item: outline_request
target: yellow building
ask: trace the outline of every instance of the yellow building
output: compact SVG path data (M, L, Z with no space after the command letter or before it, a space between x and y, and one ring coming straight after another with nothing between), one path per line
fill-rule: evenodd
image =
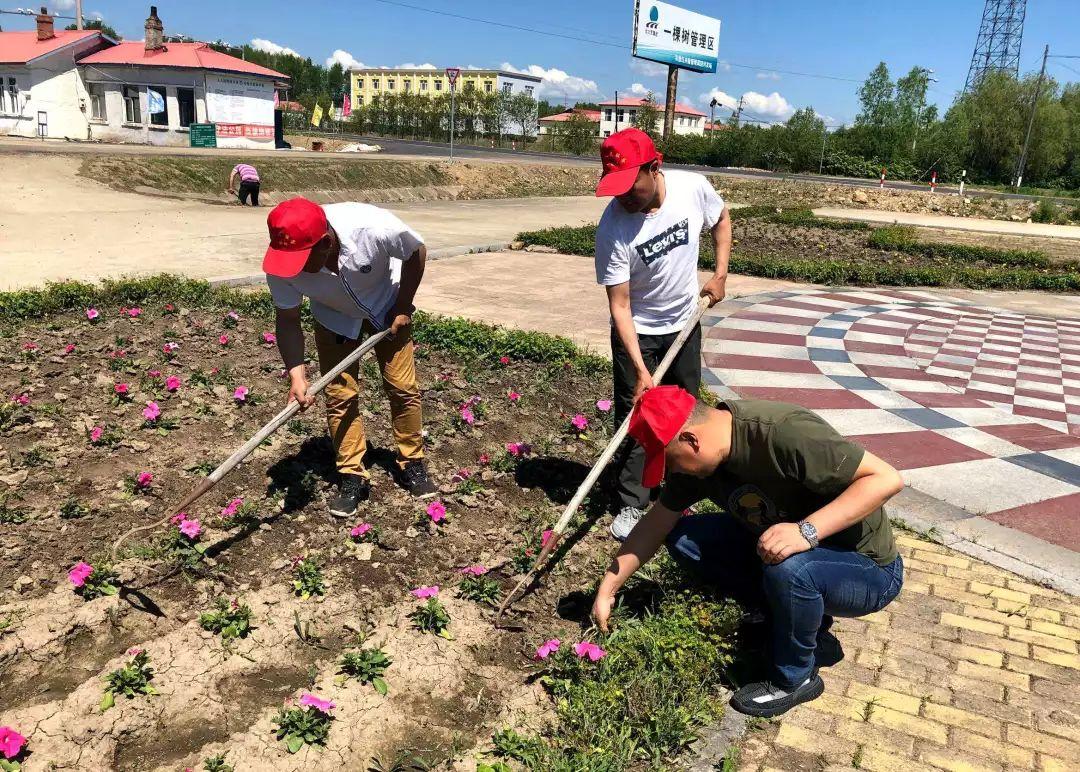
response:
M450 85L444 69L421 69L377 68L357 68L350 70L352 107L357 107L371 104L373 98L379 95L410 93L433 97L449 93ZM459 94L466 90L475 90L485 94L501 92L510 95L525 93L535 98L541 80L538 76L499 70L471 70L462 68L455 87Z

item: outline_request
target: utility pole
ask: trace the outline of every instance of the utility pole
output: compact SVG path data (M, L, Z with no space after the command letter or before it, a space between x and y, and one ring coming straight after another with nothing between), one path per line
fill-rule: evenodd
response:
M823 174L823 164L827 138L827 126L823 128L823 138L821 154L819 164L819 175Z
M1015 185L1016 192L1020 189L1027 159L1035 115L1038 101L1041 95L1041 87L1044 79L1049 49L1048 43L1044 49L1044 55L1042 61L1042 65L1032 101L1023 149L1017 167Z
M912 151L914 151L916 147L917 136L919 131L919 122L921 114L925 101L925 91L923 97L917 107L912 145ZM918 68L929 76L934 74L934 70L927 68ZM927 79L927 85L931 82L938 82L937 78L929 77Z
M75 21L77 30L84 30L82 7L82 0L76 0L75 5Z
M665 114L663 136L665 140L669 138L673 130L675 110L676 106L676 98L678 78L678 68L669 64L668 72Z
M737 129L739 126L744 99L743 97L740 97L738 104L737 109L734 115L735 128Z
M619 132L619 112L618 93L619 92L615 91L615 100L614 98L615 105L614 110L615 132Z
M714 118L715 108L719 102L713 97L710 102L710 115L709 138L710 142L711 142L715 133L715 120Z

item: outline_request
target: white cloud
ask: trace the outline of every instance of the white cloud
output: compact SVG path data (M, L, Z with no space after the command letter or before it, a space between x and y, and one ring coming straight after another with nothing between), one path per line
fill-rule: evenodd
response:
M714 97L717 101L719 106L734 110L738 102L738 98L734 97L719 89L713 88L707 93L700 94L699 102L703 104L708 104Z
M650 61L637 58L631 56L630 65L630 69L634 72L649 77L657 77L666 75L668 68L664 65Z
M256 38L251 40L250 45L257 50L272 54L283 54L303 58L299 53L292 49L278 44L266 39Z
M84 16L96 21L104 21L104 15L99 11L92 11L87 14L84 14Z
M642 84L635 82L626 91L636 96L644 97L653 90L648 88Z
M364 64L358 60L349 52L342 49L335 49L330 57L325 60L325 66L330 67L336 64L340 64L343 68L347 70L353 67L363 68Z
M769 71L770 72L758 72L755 77L760 80L767 80L778 81L782 78L778 73Z
M725 60L718 60L718 71L730 72L732 66Z
M75 6L75 0L54 0L50 4L53 8L53 10L72 10Z
M535 93L536 98L559 97L564 97L568 99L580 99L600 96L600 91L597 83L593 80L571 75L562 70L555 68L546 69L534 64L525 69L519 69L509 63L505 62L499 67L505 71L534 75L542 79Z
M795 108L783 97L775 91L768 95L748 90L743 96L745 109L766 119L770 118L780 120L785 120L795 112Z
M406 63L397 65L395 69L429 70L434 70L438 69L435 65L430 63L418 64L408 62Z

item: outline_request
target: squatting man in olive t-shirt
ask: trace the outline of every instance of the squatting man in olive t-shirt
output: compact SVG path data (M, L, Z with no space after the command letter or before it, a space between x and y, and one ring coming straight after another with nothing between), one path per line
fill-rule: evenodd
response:
M856 617L876 612L892 601L901 589L903 568L883 505L904 486L898 473L885 462L847 440L814 413L792 404L754 400L727 400L712 408L675 385L648 389L633 409L629 433L645 450L644 486L657 487L669 471L661 496L626 539L600 583L592 614L605 632L617 590L665 543L677 563L742 601L763 604L771 621L772 674L768 680L742 686L731 699L734 709L753 716L775 716L822 694L824 686L817 667L835 664L844 654L829 630L834 616ZM724 510L722 514L682 514L684 509L708 498Z

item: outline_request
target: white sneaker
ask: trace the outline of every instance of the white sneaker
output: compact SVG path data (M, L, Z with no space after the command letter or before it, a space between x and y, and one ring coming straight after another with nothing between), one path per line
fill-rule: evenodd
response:
M644 511L635 507L627 506L622 508L618 514L613 520L609 529L613 537L621 542L625 540L633 529L644 515Z

